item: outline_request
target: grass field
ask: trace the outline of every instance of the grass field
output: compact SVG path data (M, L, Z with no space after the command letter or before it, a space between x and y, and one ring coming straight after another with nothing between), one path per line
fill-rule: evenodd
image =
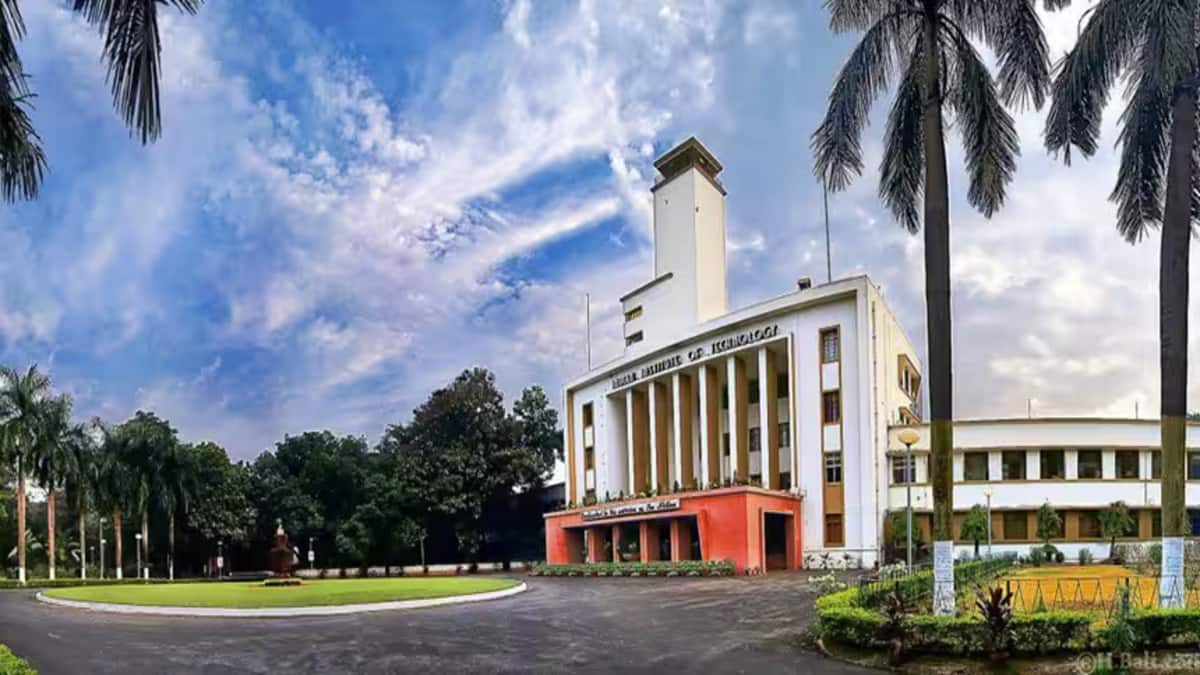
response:
M1002 584L1007 582L1014 595L1013 604L1018 611L1032 611L1040 606L1049 609L1107 610L1112 607L1120 587L1129 586L1131 602L1134 606L1153 607L1158 604L1158 577L1140 575L1123 566L1098 564L1085 566L1061 565L1022 568L1007 574L998 581ZM1200 602L1200 592L1190 587L1186 593L1186 606L1197 606Z
M47 590L45 596L73 600L122 604L185 607L258 608L326 606L442 597L502 590L517 585L517 580L501 577L455 577L307 580L300 586L266 588L260 583L238 583L234 582L76 587Z

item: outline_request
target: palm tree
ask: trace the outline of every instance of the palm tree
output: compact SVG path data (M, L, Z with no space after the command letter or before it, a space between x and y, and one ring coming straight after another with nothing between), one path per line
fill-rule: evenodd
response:
M69 462L68 455L73 429L70 418L71 412L71 400L67 395L44 399L39 407L38 416L39 420L37 437L33 449L31 461L34 476L47 495L47 533L48 575L51 580L56 579L56 513L57 491L60 487Z
M88 423L75 425L69 438L67 461L63 476L63 484L68 500L76 512L79 532L80 558L80 578L86 580L87 560L87 547L86 526L88 511L96 505L100 480L98 451L99 443L103 436L102 425L98 419L94 419Z
M50 379L33 365L24 374L7 367L0 367L0 447L4 448L6 455L15 461L18 484L17 499L17 557L19 582L24 584L26 580L26 500L27 474L38 435L40 406L49 393Z
M130 470L129 503L141 517L141 537L142 555L148 571L149 563L149 510L157 495L161 494L166 456L177 443L177 432L165 421L153 414L138 410L132 418L121 425L120 434L122 438L122 459Z
M143 144L156 140L162 131L159 98L160 60L161 46L157 19L159 4L168 4L185 13L194 14L204 0L72 0L73 9L84 16L104 37L103 58L107 65L114 104L127 126L139 135ZM15 44L24 36L25 28L17 0L4 0L0 5L0 196L7 201L36 198L46 165L42 143L28 114L33 96Z
M190 472L191 465L188 461L183 447L177 443L172 443L166 447L161 456L161 465L157 475L158 482L155 487L156 503L168 514L168 574L170 580L174 580L175 554L176 514L180 511L186 513L195 490L195 484Z
M1102 0L1090 9L1075 45L1058 66L1045 133L1046 147L1069 163L1072 145L1088 158L1096 151L1102 116L1111 89L1122 78L1128 83L1126 108L1119 121L1120 161L1116 183L1109 199L1117 204L1117 230L1128 242L1137 243L1153 228L1161 226L1159 285L1162 478L1162 531L1164 545L1189 533L1184 494L1188 326L1189 256L1192 219L1197 215L1194 147L1197 140L1197 22L1200 12L1196 0L1165 2L1146 0ZM1183 599L1175 593L1162 593L1163 604ZM1182 560L1177 574L1162 573L1164 578L1182 577Z
M931 447L935 542L952 541L952 409L949 197L944 129L946 112L952 114L961 134L968 177L968 203L989 217L1002 206L1019 151L1017 133L1005 105L1042 107L1050 82L1047 47L1033 0L826 0L834 32L861 31L863 35L839 73L831 93L827 113L812 138L816 174L834 191L845 189L863 169L861 138L872 105L897 76L895 97L888 116L880 174L879 196L904 228L914 235L924 226ZM998 70L994 78L972 41L991 47L997 58ZM1047 5L1060 5L1062 0L1047 0Z
M123 548L122 517L129 499L129 491L132 481L130 468L125 463L124 439L120 427L114 428L100 427L100 446L96 471L97 477L95 498L99 509L103 512L111 512L113 525L114 555L114 568L117 580L123 578Z

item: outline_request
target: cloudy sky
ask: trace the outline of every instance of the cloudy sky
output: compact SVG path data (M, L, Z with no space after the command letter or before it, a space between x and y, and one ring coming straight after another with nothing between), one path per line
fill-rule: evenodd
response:
M110 108L97 36L57 0L23 0L29 32L20 48L38 95L34 119L46 142L51 170L39 201L2 208L0 227L0 361L19 367L36 361L76 400L77 413L120 421L140 407L167 416L188 440L216 439L236 457L251 458L287 433L322 428L376 438L386 424L405 419L427 393L470 365L489 367L509 395L534 382L553 393L584 363L582 295L592 292L596 360L619 351L618 297L650 277L649 194L655 155L694 133L726 166L731 300L736 306L786 291L800 274L824 278L821 209L807 142L853 36L832 36L817 0L744 3L615 1L318 2L210 0L197 17L164 16L164 139L149 148L135 143ZM1031 396L1037 414L1157 414L1157 236L1131 247L1117 236L1108 193L1114 180L1113 109L1102 155L1066 170L1045 155L1040 138L1043 113L1028 110L1018 117L1024 151L1006 209L989 221L968 209L958 147L951 149L957 416L1022 416ZM834 276L868 272L881 286L915 343L924 344L921 240L907 235L880 208L875 176L883 114L865 136L870 172L831 202ZM1075 35L1075 15L1046 18L1056 55Z

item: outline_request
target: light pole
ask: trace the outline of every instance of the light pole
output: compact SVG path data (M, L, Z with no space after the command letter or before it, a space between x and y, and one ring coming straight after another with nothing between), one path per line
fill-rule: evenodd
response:
M907 428L900 431L898 436L900 441L906 445L906 461L904 474L906 487L906 526L907 532L906 555L907 568L911 574L913 563L913 528L912 505L912 494L911 489L915 471L912 454L912 445L918 441L920 437L917 431L911 428Z
M315 559L315 538L310 536L309 545L308 556L308 560L310 567L310 571L314 569Z
M984 488L983 492L986 498L987 528L987 557L991 560L992 554L992 523L991 506L992 488L989 486Z
M217 545L217 562L218 574L217 576L218 580L222 577L224 564L223 551L223 540L219 539Z
M104 528L106 521L106 517L101 517L99 520L99 544L100 548L99 567L99 575L102 580L104 577L104 552L106 541L104 537Z
M142 575L141 550L142 535L140 532L135 534L137 559L137 572L136 576L141 577Z

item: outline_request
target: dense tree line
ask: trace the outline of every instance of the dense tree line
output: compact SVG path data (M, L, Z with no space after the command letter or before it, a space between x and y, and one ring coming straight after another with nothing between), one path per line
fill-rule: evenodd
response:
M231 569L264 569L276 524L281 522L302 554L312 545L318 567L340 567L510 559L523 553L521 545L540 542L540 503L531 502L563 453L557 415L541 387L530 386L508 410L490 372L481 368L465 371L446 387L433 392L406 423L390 424L373 447L361 436L339 436L328 430L289 435L252 461L233 462L224 448L210 441L185 442L167 420L145 410L117 425L98 420L73 421L71 399L52 390L50 380L33 366L24 372L0 369L0 550L7 575L49 576L98 572L99 540L104 537L106 569L134 575L139 557L154 576L196 575L210 572L219 553Z

